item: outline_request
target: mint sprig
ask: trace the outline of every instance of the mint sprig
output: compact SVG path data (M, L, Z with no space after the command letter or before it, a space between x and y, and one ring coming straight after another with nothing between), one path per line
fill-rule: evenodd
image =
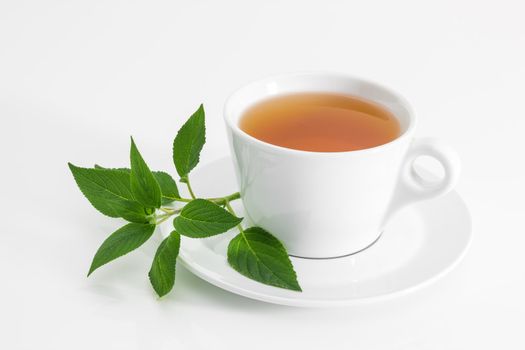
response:
M180 197L177 185L174 179L168 173L161 171L153 171L152 173L155 178L160 186L162 195L162 204L165 205L171 203ZM116 168L111 170L118 170L129 174L132 170L128 168ZM96 164L95 163L94 169L108 169Z
M223 233L239 224L242 220L211 201L203 199L195 199L187 204L173 222L174 229L182 235L194 238L201 238L208 237Z
M94 271L103 265L136 249L146 242L152 235L155 229L155 225L151 224L147 224L129 223L113 233L105 240L96 253L88 273L88 276Z
M180 236L176 231L172 231L170 235L162 241L158 248L152 263L152 265L148 275L151 283L156 293L161 297L170 292L173 287L175 279L176 260L179 252L180 244Z
M268 285L298 291L302 291L284 245L274 236L260 227L242 228L243 218L237 217L230 203L241 198L238 192L223 197L205 198L198 198L192 188L189 175L198 163L205 140L205 113L202 104L180 129L173 143L173 161L181 182L186 185L191 198L181 198L176 181L166 172L150 170L132 138L130 152L130 168L106 168L96 165L92 168L82 168L69 163L69 167L78 186L86 198L99 212L110 217L121 218L130 222L113 233L106 239L96 253L89 270L88 276L100 267L136 249L146 242L154 233L156 226L169 219L173 219L174 230L159 246L153 260L148 276L154 291L161 297L169 293L174 286L176 271L176 262L181 242L180 235L200 239L221 234L235 227L240 231L230 242L227 253L227 260L231 267L246 277ZM171 203L180 203L175 207L167 205Z
M234 238L230 242L228 249L228 261L231 266L242 274L254 280L267 284L283 288L301 291L297 278L287 254L286 250L280 241L263 229L259 227L251 227L242 231Z
M160 208L162 195L160 186L156 179L143 159L135 144L133 138L131 138L130 162L131 164L130 181L132 193L137 200L147 208Z
M69 167L79 188L91 204L100 212L105 215L116 218L119 217L131 222L143 223L146 222L146 213L145 209L140 203L136 201L131 191L130 184L130 175L121 171L110 169L98 169L82 168L69 163Z
M197 110L190 117L180 129L173 143L173 160L177 171L182 180L185 181L191 170L198 164L201 151L205 142L205 113L202 103Z

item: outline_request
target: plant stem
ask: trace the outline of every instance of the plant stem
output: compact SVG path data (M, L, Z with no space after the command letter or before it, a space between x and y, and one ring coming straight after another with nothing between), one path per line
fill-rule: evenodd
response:
M232 215L236 216L236 214L234 210L231 206L228 200L225 200L225 204L227 209ZM237 227L244 238L244 230L241 224L239 223L237 226Z
M156 219L161 219L155 223L158 225L165 221L172 216L177 214L181 212L181 209L176 209L178 210L168 211L170 212L165 212L165 214L163 214L156 216Z
M158 225L162 223L168 219L169 219L170 216L167 216L165 217L160 220L156 222L156 225Z
M227 209L234 215L235 215L233 208L230 206L229 202L240 198L240 194L241 193L237 192L224 197L210 198L206 199L218 205L226 205ZM155 218L160 220L156 222L157 225L165 221L170 217L174 215L179 214L183 209L175 209L167 207L162 207L158 209L164 213L156 216ZM187 203L192 201L195 197L193 199L183 198L179 198L173 199L176 201L183 202ZM240 231L244 232L241 226L238 225ZM194 195L192 191L191 192L191 187L189 187L190 193Z
M240 199L240 194L241 193L237 192L230 195L223 197L211 198L207 199L219 205L222 204L226 204L226 202L230 202L234 200Z
M192 200L193 199L183 198L173 198L174 201L183 202L191 202Z
M237 192L224 197L217 197L207 198L205 199L220 205L225 204L226 200L230 202L235 200L240 199L240 194L241 193ZM174 201L182 202L186 203L190 202L195 198L170 198Z
M189 178L190 177L186 178L186 184L189 192L192 198L192 199L196 199L196 197L192 189Z

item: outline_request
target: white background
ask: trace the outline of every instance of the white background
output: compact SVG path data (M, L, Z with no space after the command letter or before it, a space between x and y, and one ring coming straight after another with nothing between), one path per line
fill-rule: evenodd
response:
M198 1L43 1L1 0L0 5L0 293L0 349L314 349L525 349L525 231L522 220L525 214L525 106L525 8L522 1L283 1ZM115 166L127 164L129 136L133 134L151 168L172 170L170 144L180 125L203 101L207 112L208 135L202 163L222 157L228 153L221 111L226 96L241 84L266 75L297 70L326 70L343 72L375 80L395 89L410 100L420 119L418 135L445 137L461 154L464 170L457 189L472 211L475 237L468 256L453 273L429 288L400 299L363 306L334 309L298 309L260 303L225 292L200 280L179 266L175 291L161 301L154 296L147 278L153 247L149 245L85 278L92 257L102 240L122 223L96 213L78 191L65 162L88 166L95 162Z

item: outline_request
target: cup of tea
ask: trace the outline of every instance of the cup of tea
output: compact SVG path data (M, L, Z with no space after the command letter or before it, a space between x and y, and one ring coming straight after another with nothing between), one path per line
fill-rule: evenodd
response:
M436 139L414 139L416 117L407 101L394 91L373 82L338 74L316 73L298 73L272 77L253 82L234 92L225 103L224 115L239 186L246 213L253 223L267 230L282 241L290 255L308 258L332 258L353 254L367 248L378 240L389 220L396 211L411 203L436 197L450 191L457 181L460 170L459 157L449 146ZM438 181L429 181L414 170L414 161L420 156L429 156L440 162L444 170L444 176Z

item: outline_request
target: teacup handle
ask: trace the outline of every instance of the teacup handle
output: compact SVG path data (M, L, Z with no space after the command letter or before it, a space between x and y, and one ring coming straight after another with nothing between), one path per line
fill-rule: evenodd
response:
M459 177L461 166L459 158L456 152L449 146L438 139L430 138L421 138L413 141L404 159L399 176L398 183L395 193L388 212L387 219L395 212L406 205L422 200L434 198L444 194L451 190L456 184ZM444 170L444 174L443 178L437 181L432 181L418 174L414 168L414 163L417 158L422 156L429 156L440 162Z

